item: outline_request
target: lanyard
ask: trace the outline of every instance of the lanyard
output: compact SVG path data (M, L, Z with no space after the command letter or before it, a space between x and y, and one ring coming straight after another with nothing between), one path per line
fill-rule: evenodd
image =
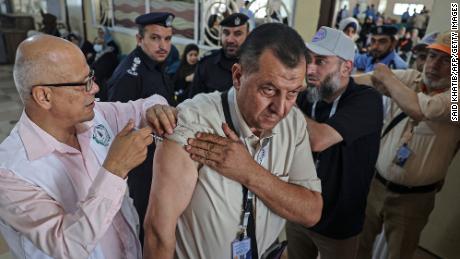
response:
M340 95L334 100L333 105L330 112L329 117L330 118L335 114L337 109L338 103L342 95ZM316 120L316 116L315 115L316 111L316 107L318 102L317 101L313 103L312 109L311 116L313 120Z
M244 186L243 187L243 209L242 216L240 224L240 234L242 237L246 237L247 235L248 222L250 214L253 213L253 208L254 193L253 193ZM259 151L256 157L256 160L258 164L262 165L263 162L268 152L268 146L269 141L264 141L262 146Z
M242 212L240 224L240 230L238 233L238 238L241 240L247 236L249 236L251 240L251 250L252 258L258 258L258 252L256 236L255 231L255 221L254 217L253 206L254 194L247 189L243 184L242 186L243 197L242 206ZM234 125L231 118L228 100L228 91L221 93L221 98L223 110L226 122L231 129L236 133ZM261 165L263 161L267 152L268 145L263 145L259 151L257 158L257 162Z

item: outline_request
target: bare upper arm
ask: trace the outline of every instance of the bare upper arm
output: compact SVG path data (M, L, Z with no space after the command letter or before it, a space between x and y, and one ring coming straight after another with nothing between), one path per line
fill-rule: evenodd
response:
M325 123L319 123L305 116L307 124L307 128L309 135L311 147L312 151L316 152L320 152L342 141L343 139L342 135L339 132L329 125Z
M170 231L175 228L178 218L187 207L191 199L198 177L197 164L190 158L188 154L181 145L172 141L166 140L157 146L154 158L153 167L153 175L149 201L149 205L146 218L146 224L152 227L158 226L166 231Z

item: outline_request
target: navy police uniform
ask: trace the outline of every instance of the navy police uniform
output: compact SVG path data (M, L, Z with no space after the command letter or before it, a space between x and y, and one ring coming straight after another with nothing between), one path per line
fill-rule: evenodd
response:
M193 82L190 89L190 93L189 97L191 98L197 94L202 93L207 93L215 91L225 91L232 87L233 83L231 69L233 65L238 62L238 58L230 58L226 57L223 48L211 51L208 55L204 56L198 63L196 69ZM220 22L221 27L237 27L247 23L249 17L241 13L233 13Z
M154 94L161 95L167 100L169 104L173 104L173 84L168 79L164 71L165 66L165 62L159 63L152 59L138 46L124 59L116 69L108 84L108 93L109 101L117 101L126 102L130 100L135 100L148 97ZM148 147L147 157L144 162L130 172L128 176L128 183L130 195L134 202L139 218L141 224L140 229L140 240L143 245L143 229L142 225L145 215L147 209L152 177L152 168L155 145L153 144ZM143 26L151 24L157 24L166 27L170 27L175 16L170 13L147 13L136 18L135 22L139 25Z
M158 94L166 98L169 104L173 99L173 87L164 71L165 64L156 62L153 60L138 46L124 59L116 69L108 83L108 97L109 101L117 101L126 102L130 100L136 100L142 98L146 98L154 94Z
M408 69L408 64L393 50L384 57L378 59L374 57L368 53L358 54L355 56L354 65L357 70L367 72L373 71L375 64L380 63L387 65L391 69ZM371 33L374 35L386 35L392 37L396 35L398 30L395 26L389 25L383 25L381 26L375 26L371 28Z
M192 85L190 91L190 98L200 93L207 93L215 91L224 91L229 89L233 85L232 74L231 69L234 63L238 62L238 58L232 58L230 59L225 56L223 49L217 49L219 50L214 50L208 55L202 58L197 65Z
M150 58L140 47L136 47L120 64L116 69L108 83L108 95L109 101L117 101L126 102L130 100L135 100L148 97L154 94L159 94L166 98L170 105L173 101L173 85L167 78L164 72L164 62L159 63ZM158 24L167 27L171 26L174 15L170 13L147 13L136 18L135 22L140 25Z

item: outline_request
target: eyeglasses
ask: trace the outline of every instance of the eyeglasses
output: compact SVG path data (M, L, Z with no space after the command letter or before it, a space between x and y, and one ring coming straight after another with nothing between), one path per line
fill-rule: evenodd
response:
M85 91L88 92L92 90L94 79L94 70L91 70L88 76L88 78L86 82L76 82L66 83L48 84L40 84L34 85L31 87L40 86L50 86L54 87L71 86L80 86L84 85L85 87Z

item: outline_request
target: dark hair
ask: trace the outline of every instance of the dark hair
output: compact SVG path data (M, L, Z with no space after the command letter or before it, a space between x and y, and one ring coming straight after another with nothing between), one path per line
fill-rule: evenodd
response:
M196 64L192 65L187 62L187 54L191 51L195 50L195 51L199 52L199 47L195 44L187 44L182 54L181 61L174 78L174 82L175 80L184 78L195 71Z
M270 49L277 58L286 66L290 68L293 68L298 65L305 56L307 49L303 40L299 34L293 29L285 24L275 23L267 23L255 28L248 36L238 51L239 63L242 67L242 69L249 73L257 72L259 68L259 59L265 49Z
M208 27L211 28L212 28L218 17L216 14L213 14L209 16L208 21Z
M186 63L187 55L189 52L194 50L198 52L199 52L199 47L195 44L192 43L187 45L186 46L184 49L181 59L181 63Z
M145 31L145 25L140 25L139 23L138 28L138 34L142 37L144 37Z

